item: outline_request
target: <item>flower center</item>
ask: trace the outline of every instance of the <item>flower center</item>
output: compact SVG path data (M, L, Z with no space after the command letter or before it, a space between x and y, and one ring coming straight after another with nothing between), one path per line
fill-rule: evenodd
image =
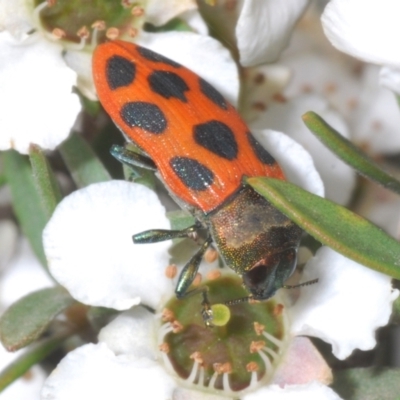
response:
M107 30L113 30L117 31L117 36L126 33L131 36L142 24L144 9L139 1L134 2L126 1L104 0L44 0L35 0L35 5L39 11L39 19L43 29L56 35L58 32L62 39L72 42L79 42L85 31L90 36L90 30L95 28L101 32L96 32L97 36L97 43L104 41L107 35Z
M244 390L254 390L259 384L264 384L270 380L284 350L288 336L286 326L285 307L274 298L265 302L243 302L230 306L231 317L225 326L206 327L201 314L201 295L194 295L181 300L173 299L168 302L162 316L162 324L159 344L167 367L193 388L192 384L202 390L206 389L213 392L222 390L227 394L237 393ZM246 297L247 293L242 287L240 277L229 275L207 282L209 300L215 303Z

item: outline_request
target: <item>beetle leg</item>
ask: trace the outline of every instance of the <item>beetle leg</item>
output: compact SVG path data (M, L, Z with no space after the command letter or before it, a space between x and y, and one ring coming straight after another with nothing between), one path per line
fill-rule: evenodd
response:
M211 306L207 294L208 288L205 286L188 291L196 276L199 268L200 263L207 249L213 241L210 235L205 241L200 248L196 253L189 261L185 266L179 275L178 282L175 289L175 293L178 299L181 299L185 297L194 295L202 292L203 299L202 304L202 315L205 325L211 327L212 325L212 313Z
M192 225L187 228L180 230L172 230L154 229L141 232L132 236L133 242L136 244L153 243L179 238L189 237L194 235L198 230L203 228L201 224L197 221L194 225Z
M130 167L139 167L155 171L157 170L156 166L152 159L146 156L127 149L125 147L117 145L113 145L110 150L111 155L115 158L120 162Z

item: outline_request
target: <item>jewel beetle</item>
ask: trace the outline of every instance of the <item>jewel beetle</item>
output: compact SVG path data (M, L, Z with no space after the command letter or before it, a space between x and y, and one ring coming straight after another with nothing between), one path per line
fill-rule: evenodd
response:
M243 181L245 177L262 176L284 179L284 174L275 160L257 141L232 105L209 83L185 67L149 49L127 42L117 40L98 45L93 56L93 75L98 97L104 108L125 136L141 150L140 154L119 146L114 146L111 152L121 162L154 170L178 204L192 213L196 220L194 225L180 231L152 230L133 235L134 243L148 243L180 237L186 237L201 229L207 229L208 235L198 251L181 271L175 292L179 299L185 296L196 275L202 258L207 248L214 243L226 265L242 277L244 286L249 293L248 299L263 300L271 298L290 276L295 269L302 230ZM203 316L207 325L212 325L212 315L206 295L206 289L202 289L204 300Z

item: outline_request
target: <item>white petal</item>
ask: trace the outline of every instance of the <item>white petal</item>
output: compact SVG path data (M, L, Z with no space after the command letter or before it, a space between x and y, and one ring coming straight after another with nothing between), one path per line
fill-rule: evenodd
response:
M148 0L146 6L145 13L146 21L151 23L157 26L163 25L172 19L178 16L182 13L186 11L197 9L197 5L195 0L178 0L180 1L172 0Z
M206 393L202 391L192 390L185 388L181 387L177 387L174 391L173 398L173 400L229 400L232 398L222 395L221 395Z
M197 9L193 10L190 10L180 15L180 18L185 21L188 25L195 33L203 35L208 35L209 33L208 27L201 15Z
M64 358L46 381L42 391L41 400L61 400L108 399L131 400L136 397L145 400L159 399L164 400L171 399L175 384L171 377L166 373L160 364L145 358L135 359L124 356L116 356L104 343L99 345L89 344L85 345L71 352Z
M399 68L400 66L400 56L399 52L394 50L398 47L398 39L400 36L400 25L398 22L398 2L391 0L382 0L378 2L375 0L331 0L326 7L322 16L322 22L325 33L328 38L333 45L340 50L355 57L368 62L379 64L383 64Z
M314 111L324 118L328 123L346 137L347 136L347 128L344 122L338 113L328 107L327 102L318 95L309 94L298 97L283 103L276 102L270 105L267 111L259 115L258 120L252 122L251 126L257 129L261 129L265 127L283 132L287 134L302 145L312 156L317 170L320 174L324 183L326 192L326 197L340 204L345 204L349 199L355 183L355 175L354 171L340 160L319 141L308 129L302 121L301 116L306 112L311 110Z
M168 32L156 34L141 33L136 42L140 45L147 47L189 68L206 80L222 93L234 106L237 106L239 91L239 77L237 67L229 51L221 45L218 41L207 36L199 35L187 32Z
M315 168L313 160L308 152L300 145L288 136L280 132L268 130L262 131L252 131L257 139L271 154L278 162L282 168L288 180L319 196L324 196L324 186L320 176Z
M2 0L0 3L0 31L6 30L14 36L15 38L20 40L27 35L28 32L32 30L34 24L32 16L32 12L34 7L32 0Z
M288 44L292 30L306 8L309 2L308 0L287 0L283 1L267 0L245 0L236 27L236 34L240 56L240 63L244 66L251 66L263 63L275 61L279 56L281 52Z
M387 324L392 311L392 304L399 294L398 290L393 290L390 277L370 269L350 260L327 247L322 247L306 265L302 280L305 281L318 278L318 283L302 288L300 298L290 310L292 317L292 330L294 334L316 336L332 345L333 354L340 359L348 357L354 349L371 350L376 344L375 333L376 329Z
M168 253L169 241L147 245L132 243L132 234L153 228L168 229L169 225L164 208L153 191L141 185L122 181L112 181L90 185L75 192L63 199L56 209L43 233L44 247L50 270L54 277L69 290L72 296L86 304L109 307L122 310L142 302L156 309L161 297L171 290L171 284L164 276L164 271L168 263Z
M366 148L369 153L376 154L396 154L400 149L400 136L398 133L398 128L400 124L400 119L399 106L395 96L391 91L379 85L379 68L375 66L368 66L364 68L362 79L362 90L359 95L358 105L351 115L350 123L353 141L360 146Z
M341 398L330 388L318 382L313 382L307 385L291 385L281 388L279 386L275 385L264 387L253 393L242 397L243 400L264 400L268 399L279 400L341 400Z
M117 355L123 354L132 355L136 358L145 357L156 361L158 353L155 320L154 315L144 308L140 307L136 307L131 310L122 313L100 331L98 338L100 342L104 342Z
M43 148L52 150L67 137L81 108L78 96L72 93L72 88L76 81L76 74L66 66L61 55L62 47L57 44L39 40L33 41L26 41L19 45L6 31L0 35L0 52L1 56L0 71L0 108L2 112L0 118L0 149L5 150L13 148L22 153L28 153L30 143L37 144Z
M379 75L380 83L381 85L393 91L397 94L400 94L400 68L383 67L380 72L380 77Z
M67 50L67 51L64 57L65 61L69 67L77 73L77 84L78 88L82 94L92 101L97 100L96 90L95 89L92 74L92 55L90 52L82 51Z

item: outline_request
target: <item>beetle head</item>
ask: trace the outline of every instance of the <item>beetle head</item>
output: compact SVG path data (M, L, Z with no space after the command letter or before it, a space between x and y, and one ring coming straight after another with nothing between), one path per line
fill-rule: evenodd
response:
M292 247L277 253L272 254L263 259L256 264L249 270L243 273L243 283L246 288L251 294L252 298L256 300L265 300L273 296L277 290L283 286L285 281L291 276L296 266L297 258L297 249Z

